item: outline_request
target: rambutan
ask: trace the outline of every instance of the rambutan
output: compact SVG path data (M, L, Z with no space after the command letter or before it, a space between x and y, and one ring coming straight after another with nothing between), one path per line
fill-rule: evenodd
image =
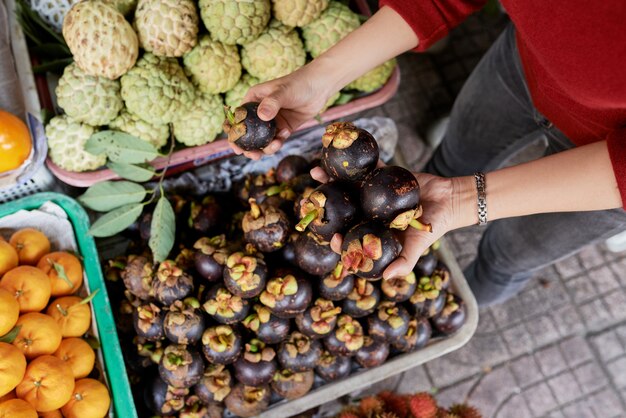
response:
M401 395L388 391L384 391L378 394L378 398L383 401L385 410L392 412L400 418L408 418L410 414L408 404L408 397L405 395Z
M482 414L475 408L469 405L465 404L455 404L450 407L450 413L457 415L460 418L482 418Z
M410 411L414 418L436 418L439 410L436 402L434 398L429 394L425 392L421 392L416 394L409 397L409 407Z
M353 408L349 408L341 411L339 415L336 416L336 418L361 418L361 417L358 412L358 411Z
M359 410L362 416L367 418L376 416L384 411L384 402L376 396L369 396L361 399L359 406Z

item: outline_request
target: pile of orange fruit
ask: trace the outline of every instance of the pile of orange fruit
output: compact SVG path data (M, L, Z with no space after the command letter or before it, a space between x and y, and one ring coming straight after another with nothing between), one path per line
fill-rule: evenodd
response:
M24 163L31 153L32 145L30 134L26 124L20 119L14 115L6 111L0 110L0 173L7 172L18 168Z
M51 252L49 239L40 231L32 228L24 228L13 233L8 242L0 237L0 342L0 381L0 418L62 417L69 418L101 418L107 416L110 405L110 396L107 387L98 380L88 378L95 365L95 352L82 336L91 328L91 312L88 299L76 296L83 283L83 269L80 260L72 253L61 251Z

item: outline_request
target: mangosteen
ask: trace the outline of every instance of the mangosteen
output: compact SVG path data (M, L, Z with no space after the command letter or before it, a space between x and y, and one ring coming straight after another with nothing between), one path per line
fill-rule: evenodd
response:
M388 342L377 341L368 336L365 336L363 345L357 352L355 356L356 363L365 368L370 368L382 365L386 360L390 351Z
M296 230L302 232L307 228L320 239L326 241L330 241L335 233L343 233L356 216L358 204L351 189L344 183L336 181L324 184L318 187L306 198L300 202L300 211L297 215L301 221L295 226Z
M352 368L352 361L350 357L335 355L324 349L316 367L315 372L326 382L340 380L350 375Z
M405 308L390 301L386 301L380 303L375 312L368 317L368 335L377 341L386 342L403 337L407 331L410 320L409 314Z
M413 308L417 316L425 318L430 318L438 314L444 307L446 300L446 293L442 288L442 281L437 276L429 277L424 276L418 280L416 289L412 296L410 297L409 302Z
M299 268L312 275L317 276L323 276L332 271L336 266L340 258L339 254L335 253L330 247L329 242L318 242L316 238L310 233L306 233L301 235L296 242L294 248L295 250L296 262Z
M188 221L188 226L194 230L204 234L214 232L220 228L222 221L221 217L222 213L222 207L214 196L209 195L204 197L201 202L191 201L190 213Z
M288 269L280 269L275 272L273 277L267 282L266 288L261 294L259 299L262 304L268 307L273 314L280 318L293 318L305 311L311 302L313 293L311 285L308 279L304 277L302 273Z
M142 358L146 360L145 362L142 361L144 368L145 368L153 364L158 364L161 360L164 350L163 343L161 340L157 341L151 341L139 336L135 336L133 339L133 343L136 349L137 350L131 350L131 352L135 352Z
M199 301L191 296L182 301L175 301L170 307L169 311L165 316L163 327L167 338L175 344L192 345L196 344L201 339L205 326L205 320L203 314L199 311L200 305Z
M308 198L319 185L318 183L317 185L313 186L310 185L302 188L302 189L297 195L294 201L293 213L297 215L299 214L301 209L300 206L301 206L301 202L306 201Z
M262 173L252 177L248 187L248 197L244 203L244 206L249 206L249 200L250 198L254 199L259 204L263 203L268 196L268 190L276 185L276 181L272 170L268 171L270 172L264 174Z
M185 271L189 271L195 268L195 251L191 249L185 247L181 245L178 253L174 259L174 261L178 267Z
M331 334L324 339L324 344L326 348L331 354L339 356L353 356L363 346L364 340L364 336L362 326L357 320L346 314L342 314L338 319L336 328Z
M283 260L292 265L296 267L295 242L300 235L296 232L291 234L286 243L282 248L281 253Z
M130 255L127 258L127 263L123 270L120 274L126 288L131 293L138 298L146 301L153 298L153 293L152 284L154 273L152 262L146 256Z
M165 306L171 305L174 301L183 299L189 295L193 290L193 278L186 273L171 260L165 260L159 265L152 285L156 299Z
M258 387L246 386L240 383L237 383L229 394L225 399L225 404L229 411L237 416L245 418L258 415L268 407L271 397L271 389L267 385Z
M277 368L275 359L276 355L274 349L257 339L251 339L245 346L243 354L233 365L236 379L245 385L252 386L259 386L269 384L272 380Z
M431 320L436 330L446 335L452 334L459 330L465 323L466 319L466 308L465 304L460 297L451 293L448 293L446 299L444 308L436 315Z
M275 175L277 182L283 183L284 182L289 182L299 175L308 173L309 168L309 164L307 160L301 156L297 155L287 155L278 164L275 171Z
M206 293L203 309L217 321L222 324L233 324L239 322L245 318L249 311L249 304L248 300L244 299L229 292L227 288L222 284L216 284Z
M281 249L287 241L290 233L290 222L285 213L281 210L265 203L257 204L255 200L251 198L249 202L251 206L250 211L245 214L242 223L245 240L253 245L259 250L263 252L272 252Z
M332 180L343 180L356 182L361 180L376 167L379 157L379 149L375 139L370 133L349 122L336 122L327 126L322 138L323 150L322 148L321 166Z
M303 313L298 315L295 320L297 326L300 332L313 339L322 338L328 335L334 328L337 321L337 317L341 312L341 307L335 307L332 301L321 298L318 298L311 307L310 307Z
M415 273L411 272L409 275L402 277L397 277L390 279L381 281L381 290L385 298L394 302L399 303L407 301L414 293L417 286Z
M298 373L294 373L288 370L281 370L276 373L271 384L272 389L279 395L287 400L291 400L299 398L303 396L310 391L313 386L315 376L312 370Z
M245 151L261 150L268 145L274 139L276 132L276 124L275 120L265 121L259 118L257 111L259 104L258 102L249 102L237 107L232 112L229 107L225 107L226 118L223 124L223 130L228 136L228 141L234 144Z
M188 389L184 388L177 388L170 386L162 379L156 376L145 388L144 393L144 399L145 403L152 412L158 415L162 415L169 416L174 414L183 409L185 405L185 397L188 393Z
M210 238L202 237L193 244L196 251L194 257L194 266L199 275L211 282L217 281L221 279L223 275L224 265L228 256L228 251L226 247L226 238L224 234Z
M434 252L429 247L419 258L414 269L414 271L418 277L429 276L433 273L437 265L437 258Z
M253 306L253 312L241 322L248 329L255 333L258 339L267 344L277 344L284 340L288 335L290 330L290 321L286 318L280 318L272 314L268 307L258 304Z
M201 379L193 388L195 393L205 404L209 404L213 402L222 402L227 395L229 394L233 385L233 380L230 372L223 364L209 364L206 368Z
M431 276L435 278L436 281L441 283L441 289L446 291L449 289L451 282L451 275L449 270L447 266L442 262L438 262L436 267Z
M263 260L252 255L247 255L242 252L237 252L230 255L226 261L226 266L223 271L224 284L233 295L243 298L251 298L260 294L265 287L267 274L267 266Z
M178 416L180 418L223 418L224 409L221 404L214 402L206 404L196 395L190 395L185 400L185 407L180 412Z
M133 317L133 314L137 306L143 302L135 297L128 290L124 290L124 295L128 295L133 300L122 299L119 304L115 317L115 324L120 333L127 334L133 333L134 329L135 321Z
M339 301L345 299L353 289L355 276L346 274L340 261L333 271L324 277L319 283L319 293L324 298L333 301Z
M145 242L148 242L151 236L151 229L152 217L153 213L152 210L148 210L147 212L143 213L139 220L138 224L138 228L141 240Z
M133 323L136 334L150 341L157 341L165 338L164 327L164 313L159 307L152 303L147 303L137 306L133 311Z
M346 234L343 241L342 248L341 260L347 271L365 279L378 279L382 277L384 271L400 254L402 247L401 243L389 229L385 228L382 224L374 222L366 222L353 227Z
M430 339L432 332L430 322L426 319L413 318L409 323L409 326L407 332L399 338L392 339L390 341L395 349L401 352L411 352L419 349L425 346Z
M342 309L344 313L356 318L364 317L374 312L380 300L380 290L373 283L361 278L356 278L354 282L354 287L343 302Z
M235 329L227 325L217 325L206 329L202 336L203 352L206 358L210 363L223 364L225 365L234 363L241 353L243 345L241 336Z
M202 377L204 370L204 364L201 355L197 352L188 348L184 345L173 344L165 348L163 355L159 364L159 373L162 379L171 386L182 388L188 388L199 382Z
M288 339L282 342L278 351L277 356L278 361L283 369L289 370L293 372L301 372L314 369L321 354L322 346L318 340L314 340L301 333L296 331L291 334Z

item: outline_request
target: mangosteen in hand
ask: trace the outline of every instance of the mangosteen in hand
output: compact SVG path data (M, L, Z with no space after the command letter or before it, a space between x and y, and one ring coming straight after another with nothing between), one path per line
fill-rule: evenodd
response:
M202 377L204 370L204 364L201 356L198 352L188 349L187 346L174 344L165 348L163 356L159 364L159 373L162 379L171 386L182 388L188 388L199 382Z
M465 323L466 319L466 307L461 298L451 293L448 293L446 298L445 305L441 312L432 318L432 322L436 330L446 335L452 334L459 330Z
M298 373L294 373L288 370L281 370L276 373L271 384L272 389L279 395L287 400L291 400L299 398L309 392L313 385L315 376L312 370Z
M329 242L318 242L312 234L307 233L301 235L295 243L295 250L296 262L299 268L312 275L317 276L323 276L332 271L336 266L340 258L339 254L335 253L330 247Z
M417 350L425 346L430 339L432 332L430 322L426 319L420 319L414 318L409 322L409 326L407 332L399 338L390 340L391 343L396 350L405 353Z
M249 309L249 304L248 300L244 299L229 292L223 284L216 284L206 293L203 309L217 321L222 324L233 324L241 321L247 316Z
M377 341L368 336L365 336L363 346L356 352L355 359L358 364L365 368L370 368L382 365L386 360L390 351L388 342Z
M399 303L407 301L415 291L417 286L415 273L411 272L409 275L402 277L398 277L387 280L383 280L381 283L381 290L385 298L394 302Z
M409 301L414 310L416 315L423 318L430 318L438 314L444 307L446 300L446 293L442 288L442 282L439 277L432 276L434 277L421 277L418 281L416 289Z
M226 325L218 325L206 329L202 336L203 352L207 360L211 363L227 365L235 362L241 353L242 349L242 339L238 332L230 326Z
M183 301L176 301L170 306L170 310L165 316L163 327L167 338L172 342L176 344L193 345L200 341L203 332L205 328L205 320L203 314L199 311L200 305L198 300L192 297L188 297Z
M242 252L237 252L230 255L226 261L226 266L223 271L224 284L233 295L243 298L251 298L260 294L265 287L267 274L267 267L265 263L262 259L252 255L247 255Z
M307 229L323 241L330 241L335 233L343 233L352 222L357 214L357 202L352 191L348 188L347 184L340 182L329 182L318 187L306 198L300 202L300 210L298 214L300 221L296 226L296 230L302 232Z
M226 118L223 124L223 130L228 136L228 141L232 143L245 151L263 150L274 138L276 134L276 123L274 119L267 121L261 120L257 113L259 103L255 102L249 102L237 107L232 112L229 107L225 107Z
M233 380L230 372L223 364L210 364L205 370L201 379L193 388L195 393L205 405L214 402L222 402L227 395L229 394L233 385Z
M154 280L152 285L156 299L161 303L166 306L173 304L177 300L181 300L188 296L193 290L193 278L186 273L171 260L164 260L159 266Z
M266 288L261 294L259 299L262 304L268 307L273 314L280 318L293 318L306 310L312 299L312 289L309 280L300 273L289 269L280 269L275 272L273 277L267 282Z
M351 373L352 365L352 361L350 357L335 355L324 349L316 367L315 372L326 382L340 380L346 377Z
M400 253L402 246L399 241L390 230L386 228L381 224L373 222L362 223L350 229L345 236L343 241L341 259L342 263L349 273L353 273L360 277L367 279L377 279L381 278L385 269L397 258Z
M234 387L229 395L225 399L225 404L229 411L237 416L245 418L252 417L258 415L268 407L271 397L271 390L269 386L262 386L258 387L248 386L238 383Z
M223 234L211 238L203 237L198 240L193 244L196 251L194 257L194 266L199 275L211 282L217 281L222 278L225 263L228 256L228 251L226 247L226 238Z
M248 329L255 333L258 339L267 344L277 344L284 340L288 335L290 330L290 321L286 318L280 318L272 315L270 309L262 305L257 304L253 306L253 312L241 322Z
M252 386L259 386L269 384L272 380L277 368L275 359L276 354L273 348L267 346L261 341L257 339L252 339L245 345L245 349L242 356L234 363L235 376L237 380L245 385Z
M319 283L319 293L324 298L333 301L339 301L345 299L353 289L355 275L347 275L343 269L343 265L339 262L333 271L325 276Z
M151 303L148 303L137 306L133 311L133 323L136 334L150 341L156 341L164 339L165 335L163 327L163 323L164 313L159 307Z
M306 159L298 155L288 155L281 160L277 165L275 173L276 181L280 183L289 182L301 174L306 174L309 169L309 164Z
M418 277L429 276L433 273L437 265L437 258L434 252L429 247L419 258L414 269L414 271Z
M313 339L323 338L329 334L335 327L337 321L337 317L341 312L341 307L335 307L332 301L321 298L318 298L311 307L301 314L296 317L296 324L300 332Z
M368 132L355 126L349 122L338 122L328 125L322 138L323 150L322 148L321 166L332 180L359 181L375 168L379 158L379 149L374 137Z
M380 300L380 292L377 286L367 280L360 278L355 279L355 280L353 289L343 302L342 309L344 313L356 318L364 317L374 312Z
M220 228L221 222L222 209L219 203L215 197L210 195L204 197L201 202L191 201L190 214L188 221L188 226L194 230L204 234L214 232Z
M126 288L131 294L140 299L146 301L153 298L153 292L152 285L154 273L152 262L146 256L130 255L127 258L127 263L123 270L120 274Z
M178 416L180 418L223 418L224 409L222 405L214 402L207 404L202 401L198 395L190 395L185 400L185 407L180 412Z
M376 311L368 317L368 334L372 339L385 343L404 336L408 330L410 319L409 315L405 308L390 301L384 301L378 306Z
M185 404L185 397L188 393L188 389L182 388L176 388L168 385L165 381L158 377L156 377L145 387L144 394L144 399L145 403L152 412L158 415L170 416L178 412L184 408Z
M331 354L339 356L353 356L363 346L364 340L363 330L361 324L355 319L348 315L342 314L338 319L336 328L329 336L324 339L324 344L326 348Z
M285 213L281 210L272 206L263 203L259 205L254 199L250 199L251 210L244 215L242 222L242 226L245 240L253 245L259 250L263 252L272 252L278 250L284 246L290 234L290 223Z
M320 342L312 339L301 333L296 331L291 334L288 339L282 342L278 351L277 356L278 361L283 369L289 370L293 372L302 372L308 370L312 370L316 365L321 354L322 348Z

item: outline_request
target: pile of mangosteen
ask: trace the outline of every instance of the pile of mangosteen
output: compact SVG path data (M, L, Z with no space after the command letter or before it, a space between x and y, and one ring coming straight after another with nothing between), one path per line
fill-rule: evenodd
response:
M321 159L310 162L299 156L286 156L274 170L245 178L229 193L193 198L183 195L170 196L177 215L177 244L170 260L154 264L147 248L150 220L141 218L136 229L126 233L134 239L127 256L108 261L106 268L110 285L118 288L118 325L133 386L142 388L143 405L153 414L186 417L221 417L225 409L240 417L255 416L277 401L294 399L327 382L339 380L362 368L377 367L393 356L418 350L433 337L444 337L457 331L465 322L466 311L463 301L450 291L450 272L437 258L433 247L423 254L411 275L382 281L382 272L400 253L402 246L397 233L409 227L429 228L419 221L421 214L419 183L410 171L394 166L376 168L380 152L373 135L347 122L329 124L322 139ZM321 165L331 180L323 185L311 178L310 169ZM344 235L341 254L335 253L328 244L335 233ZM239 125L230 132L244 138L254 124ZM232 120L240 124L244 112L239 110ZM241 148L253 149L257 141Z

